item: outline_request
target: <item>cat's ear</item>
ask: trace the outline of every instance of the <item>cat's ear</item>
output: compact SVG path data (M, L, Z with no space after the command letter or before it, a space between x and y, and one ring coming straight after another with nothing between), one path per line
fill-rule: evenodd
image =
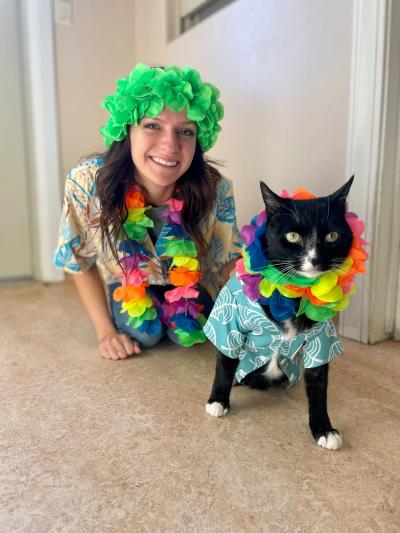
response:
M260 186L263 199L266 209L267 213L271 213L280 208L281 206L281 200L279 196L275 193L262 181L260 181Z
M330 199L333 203L333 201L337 201L344 204L346 200L350 190L352 184L354 179L354 174L345 184L336 191L330 195Z

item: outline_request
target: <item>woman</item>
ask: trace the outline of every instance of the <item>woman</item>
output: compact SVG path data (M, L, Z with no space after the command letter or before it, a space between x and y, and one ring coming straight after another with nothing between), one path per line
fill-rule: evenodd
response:
M214 145L220 128L219 122L223 115L218 89L209 83L203 83L198 72L188 67L181 69L175 66L161 68L138 64L126 78L117 82L118 86L114 94L105 98L102 106L112 115L101 131L108 150L103 155L87 160L69 172L66 184L59 243L54 259L56 265L71 273L98 336L100 354L106 359L122 359L140 352L142 347L154 346L166 333L172 340L186 347L206 340L202 327L219 289L226 281L234 262L239 255L239 242L231 184L204 158L203 153ZM109 313L103 280L106 286L111 308Z

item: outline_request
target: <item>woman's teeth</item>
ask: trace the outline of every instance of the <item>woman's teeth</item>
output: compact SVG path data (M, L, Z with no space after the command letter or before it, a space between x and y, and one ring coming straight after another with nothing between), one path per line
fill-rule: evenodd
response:
M167 161L162 159L158 157L151 157L152 160L157 163L164 166L171 167L175 167L178 165L178 161Z

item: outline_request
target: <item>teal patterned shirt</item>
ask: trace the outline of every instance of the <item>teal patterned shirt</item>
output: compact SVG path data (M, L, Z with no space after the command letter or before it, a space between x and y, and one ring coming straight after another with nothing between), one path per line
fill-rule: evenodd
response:
M278 361L280 367L289 379L289 387L300 381L302 368L312 368L321 366L329 362L343 352L343 348L339 339L334 325L330 320L316 324L310 329L299 334L294 338L285 338L285 332L267 317L260 304L249 299L242 290L242 282L233 275L221 291L205 326L204 331L209 340L227 357L240 359L236 372L236 377L239 382L248 374L267 363L275 354L279 354Z

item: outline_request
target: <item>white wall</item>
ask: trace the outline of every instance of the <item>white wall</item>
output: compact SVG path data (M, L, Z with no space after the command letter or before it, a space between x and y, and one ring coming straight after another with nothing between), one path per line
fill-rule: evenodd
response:
M258 185L259 179L264 179L276 190L305 186L317 194L328 194L345 181L350 75L352 16L353 4L352 0L339 0L332 2L317 0L237 0L171 43L167 43L167 0L135 1L135 60L152 64L189 64L200 71L204 80L213 82L220 88L225 111L220 138L210 155L226 161L225 174L234 180L239 224L244 224L255 211L262 207Z
M81 156L104 148L98 129L108 117L99 105L104 95L113 93L116 78L125 76L138 61L154 64L188 64L199 69L203 78L216 84L221 90L225 111L220 138L210 155L226 162L223 172L234 180L238 209L239 225L245 223L255 210L262 207L258 187L259 180L264 179L276 190L306 185L318 194L328 193L345 181L346 154L351 47L352 0L325 1L316 0L237 0L185 34L167 44L167 0L113 0L95 0L96 10L91 0L82 0L73 3L73 21L70 27L56 25L57 66L62 165L64 174Z
M62 183L67 169L75 164L84 155L97 150L102 151L104 147L99 129L105 122L107 117L106 113L99 105L104 96L113 92L115 88L115 80L126 75L134 66L134 3L130 0L80 0L73 2L72 24L70 26L56 25L56 53L60 126L60 141L63 172Z

